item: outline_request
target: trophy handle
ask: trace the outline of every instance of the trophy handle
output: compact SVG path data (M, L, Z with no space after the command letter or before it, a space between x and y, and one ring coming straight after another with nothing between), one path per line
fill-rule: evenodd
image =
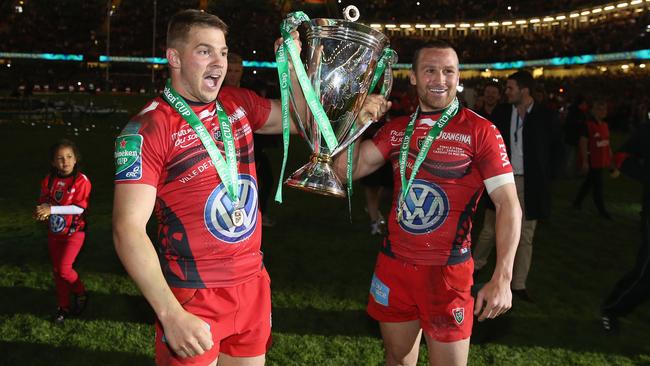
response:
M386 66L383 72L383 81L380 93L387 100L392 90L393 81L392 65L397 62L397 55L395 51L389 48L386 48L383 53L381 62L385 62ZM339 145L330 155L334 156L346 148L360 137L373 122L372 119L361 126L361 127L355 130L355 132ZM372 93L375 88L377 80L374 80L369 89L369 93Z
M382 87L380 93L387 100L392 90L393 82L393 74L392 65L397 62L397 55L395 51L389 48L384 51L384 55L381 57L387 57L387 65L384 71L384 75Z

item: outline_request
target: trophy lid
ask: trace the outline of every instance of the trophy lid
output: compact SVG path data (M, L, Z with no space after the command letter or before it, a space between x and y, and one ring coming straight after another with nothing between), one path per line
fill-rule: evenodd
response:
M364 24L340 19L317 18L310 20L310 27L308 27L307 36L308 39L313 37L320 38L331 38L346 41L358 42L379 51L388 46L389 42L388 37L382 33Z
M387 36L380 32L366 25L355 21L359 19L360 13L356 6L350 5L345 8L343 12L344 19L336 19L318 18L310 20L310 26L307 33L307 38L317 37L339 39L337 40L357 42L379 51L388 46L389 40Z

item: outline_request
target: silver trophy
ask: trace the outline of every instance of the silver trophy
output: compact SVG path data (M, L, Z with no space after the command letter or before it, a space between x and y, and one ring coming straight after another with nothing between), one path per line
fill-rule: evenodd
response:
M388 48L389 40L384 34L365 25L353 22L358 16L358 10L348 7L343 13L348 20L328 19L315 19L304 22L307 26L306 37L307 41L303 51L306 56L306 72L311 86L326 115L337 142L336 146L328 146L323 132L316 121L312 110L305 105L305 93L301 90L291 90L292 115L301 134L308 144L312 153L310 161L290 176L286 182L289 186L330 196L345 197L345 190L330 165L332 157L346 149L371 123L365 123L361 128L357 127L355 121L373 82L377 83L381 75L375 75L375 70L384 68L382 89L382 93L387 99L392 86L392 64L397 61L396 53ZM298 65L294 65L293 72Z

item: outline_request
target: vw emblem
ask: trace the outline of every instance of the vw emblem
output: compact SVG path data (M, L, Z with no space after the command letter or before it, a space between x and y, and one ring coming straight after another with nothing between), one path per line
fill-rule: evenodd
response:
M239 174L239 193L241 217L241 225L236 225L233 221L232 215L235 208L228 195L225 186L222 182L212 191L207 200L204 210L204 220L206 227L211 234L216 238L227 243L233 244L246 239L254 233L257 221L258 205L257 188L256 183L252 176L247 174Z
M424 234L435 230L441 226L445 221L448 215L449 207L449 200L443 189L435 183L419 179L415 179L413 183L411 189L402 205L402 213L399 219L399 225L406 231L414 235Z
M63 232L66 226L66 222L63 216L59 215L50 215L49 220L49 224L51 232L56 233L58 233Z

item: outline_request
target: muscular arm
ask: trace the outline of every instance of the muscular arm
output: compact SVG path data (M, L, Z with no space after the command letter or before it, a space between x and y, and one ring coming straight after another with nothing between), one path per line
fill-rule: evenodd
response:
M475 308L475 314L479 316L479 321L489 318L493 318L505 312L511 307L512 295L510 288L514 258L519 240L521 228L521 218L522 214L514 183L508 183L500 186L490 193L490 197L495 204L496 214L496 247L497 251L496 266L492 278L478 293Z
M363 140L365 141L355 143L352 159L353 163L353 180L359 179L372 173L384 165L385 160L383 156L372 140ZM391 102L387 102L381 95L369 95L366 99L362 108L357 117L357 124L370 123L366 121L376 121L382 117L391 106ZM347 180L347 148L336 156L333 162L334 170L343 183Z
M282 117L281 104L280 100L270 100L271 104L271 110L267 119L263 127L254 132L261 134L282 134ZM298 130L292 117L290 113L290 131L293 135L299 131Z
M168 344L179 356L184 357L200 354L212 347L211 334L205 326L203 321L184 310L174 296L164 278L156 252L152 243L146 232L146 224L152 212L156 196L156 188L143 184L118 184L115 188L115 194L113 212L113 238L116 251L125 268L154 310L163 327Z
M379 150L371 140L365 140L360 143L356 143L353 154L353 180L359 179L372 173L384 165L385 159ZM337 175L343 183L347 181L347 150L343 150L334 160L334 164L333 166Z

